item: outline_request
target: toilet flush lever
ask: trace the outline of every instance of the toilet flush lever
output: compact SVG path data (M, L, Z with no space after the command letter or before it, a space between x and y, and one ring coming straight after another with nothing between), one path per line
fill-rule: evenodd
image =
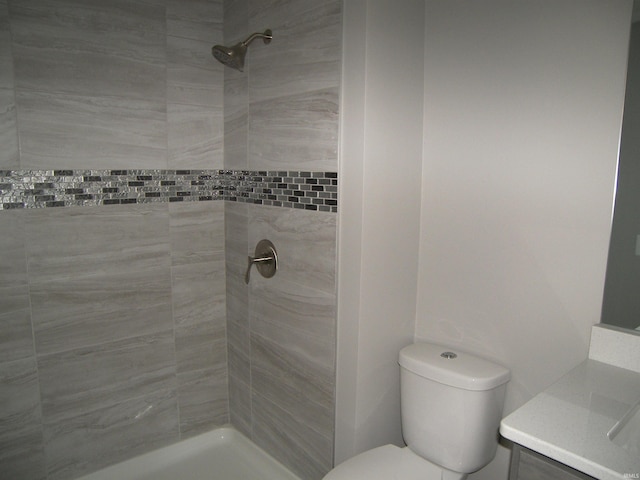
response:
M277 270L277 266L278 262L275 247L271 241L264 239L258 242L255 250L254 257L248 256L248 264L245 276L245 283L248 284L250 280L251 267L255 264L258 271L264 278L270 278L274 276Z

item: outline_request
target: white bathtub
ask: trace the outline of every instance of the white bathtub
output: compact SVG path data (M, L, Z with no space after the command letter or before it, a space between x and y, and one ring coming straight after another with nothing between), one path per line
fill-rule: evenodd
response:
M154 451L142 455L82 477L78 480L248 480L301 480L232 427L223 427Z

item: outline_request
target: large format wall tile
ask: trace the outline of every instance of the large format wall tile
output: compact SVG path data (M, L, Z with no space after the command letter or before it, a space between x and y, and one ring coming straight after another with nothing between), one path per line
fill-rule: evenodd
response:
M315 170L337 170L338 111L341 51L341 1L317 2L308 0L274 1L265 2L252 0L248 3L251 29L272 28L274 37L271 43L251 51L249 83L248 160L250 168L278 170L306 169Z
M80 0L36 0L12 1L9 6L20 134L20 163L23 168L103 168L146 167L166 168L166 49L165 10L163 5L140 1L117 1L97 4Z
M225 274L224 242L224 202L202 202L196 205L170 204L172 292L179 408L180 412L180 436L185 438L229 422L227 377Z
M222 83L223 74L222 72L223 66L211 56L211 41L169 36L167 40L167 103L174 103L214 107L222 105L223 88Z
M77 415L59 422L45 420L44 428L45 444L48 467L48 480L64 480L76 477L164 446L178 439L177 408L175 390L159 390L137 397L132 397L111 405L104 405L94 410L81 412Z
M11 35L9 25L9 20L7 0L0 0L0 146L0 169L14 169L19 167L19 158L15 102L13 61L11 49Z
M167 0L167 91L168 165L177 168L199 168L206 169L223 168L223 66L216 61L211 54L211 48L214 44L222 42L222 0L189 0L185 1Z
M281 334L281 338L288 341L279 342L264 338L262 335L252 333L251 339L252 357L252 390L280 407L299 423L329 438L333 436L333 401L334 395L333 380L334 368L324 368L307 355L306 350L316 348L308 339L297 332L286 334ZM255 418L254 423L262 419Z
M223 121L222 86L222 65L214 65L215 59L210 55L211 41L201 41L176 37L168 37L169 46L167 124L167 134L168 166L176 168L185 168L214 169L223 167Z
M330 88L258 102L252 102L250 107L248 157L250 169L285 170L295 169L306 170L335 170L337 165L338 109L338 88Z
M244 275L247 265L247 257L249 253L248 236L248 205L225 201L226 279L227 291L226 296L229 411L229 417L232 424L251 439L252 434L251 421L251 388L248 290L244 282ZM248 111L248 81L247 74L230 68L224 68L224 167L230 169L243 170L248 168L247 155ZM224 0L224 45L232 45L245 39L248 34L248 0Z
M234 381L238 380L249 386L251 382L250 359L251 354L250 345L250 329L233 322L227 322L227 343L229 370L229 374Z
M318 479L331 468L334 422L335 346L335 294L318 291L280 277L277 281L266 280L256 281L252 286L250 299L252 422L253 438L305 479Z
M335 372L335 280L336 216L307 212L301 209L282 209L250 205L244 210L229 202L226 207L227 319L230 413L232 423L305 480L320 479L332 466ZM341 62L341 1L319 2L308 0L224 0L224 39L229 46L253 33L273 29L273 40L268 46L258 40L249 48L244 73L225 68L224 157L226 168L281 171L310 170L337 171L338 106ZM254 270L249 287L242 283L247 255L252 255L256 244L262 237L274 241L279 257L279 269L274 278L264 279Z
M249 0L223 0L223 10L224 14L223 29L224 44L231 45L243 40L248 36L249 24Z
M113 208L70 208L29 210L26 228L28 241L29 271L32 282L48 282L64 277L72 277L102 274L116 274L128 268L134 271L170 267L169 217L165 205L132 205Z
M248 169L248 94L248 85L247 76L228 67L224 73L224 168L235 170L244 170Z
M0 251L2 254L0 257L0 288L27 286L27 277L26 256L24 244L25 240L24 221L24 212L11 211L0 214L0 231L3 233L0 236Z
M207 40L212 44L222 42L223 18L223 0L166 0L167 20L167 34L173 36L196 39L204 41Z
M0 431L0 469L2 478L38 480L47 478L46 473L40 405L40 398L38 386L38 378L35 360L32 357L12 362L0 363Z
M207 262L201 264L172 267L172 286L174 317L176 328L184 327L205 322L223 326L225 317L225 299L224 262Z
M334 311L335 215L267 208L238 202L194 202L51 209L0 213L1 245L0 270L0 366L3 396L24 410L0 424L0 470L27 480L45 478L45 450L49 479L71 478L230 421L307 479L318 478L331 466ZM338 171L335 151L340 60L340 0L319 3L308 0L225 0L223 25L221 0L120 0L104 3L87 0L0 0L0 138L5 148L0 169L249 169L250 159L257 169ZM213 43L233 44L266 27L275 30L270 46L257 41L249 51L245 73L225 68L210 56ZM268 282L254 272L251 286L243 284L247 258L260 238L272 238L283 256L279 274Z
M171 304L171 287L168 269L151 269L140 272L131 269L115 275L99 275L62 279L47 283L34 283L31 288L32 315L34 324L36 351L40 354L52 353L93 344L172 329Z
M248 168L247 146L248 120L248 74L231 68L224 68L224 166L228 169L243 170ZM224 0L224 44L230 46L244 40L249 35L248 18L248 0Z
M225 237L226 241L225 250L226 275L227 279L227 321L243 326L248 328L248 288L244 281L247 264L247 259L250 252L248 240L248 213L249 205L232 202L225 202Z
M170 168L183 168L186 164L192 169L221 169L223 165L223 121L222 106L215 107L173 104L168 104L167 111L168 130L167 134L168 150L168 164Z
M178 374L178 400L180 412L180 433L181 439L204 432L216 427L229 423L228 406L228 400L227 373L226 364L219 364L211 368Z
M17 92L17 104L20 127L20 160L22 168L56 169L67 168L73 169L128 168L166 168L166 105L161 101L113 96L60 94L27 90Z
M0 88L13 89L14 85L13 59L11 49L11 36L9 24L9 17L7 0L0 0Z
M120 206L116 208L76 208L9 211L0 216L0 225L6 233L0 240L5 254L1 258L0 284L3 312L2 361L22 357L34 364L29 304L33 309L49 475L53 478L66 478L88 472L173 441L229 422L226 353L224 229L224 202L199 202L195 203ZM24 456L39 448L42 459L42 430L38 419L37 439L32 428L7 438L15 444L0 461L9 472L23 467ZM27 295L26 261L29 265L31 297ZM8 394L12 402L21 400L12 389ZM40 478L34 473L27 473L23 478ZM10 432L2 427L0 436ZM34 444L26 450L26 441Z
M137 337L38 357L43 416L45 423L60 422L83 413L114 405L128 399L144 396L156 391L169 391L175 389L175 374L173 330L159 334Z
M296 473L301 479L310 480L322 478L332 466L333 439L325 437L304 424L300 423L284 409L261 396L254 393L252 397L252 406L254 419L253 432L253 440Z
M241 432L249 438L253 437L252 436L251 417L252 413L251 408L251 389L249 384L233 377L230 369L229 374L229 414L230 422Z
M224 263L225 243L224 202L199 202L194 204L178 203L170 204L169 211L170 218L171 254L171 266L192 265L207 262L213 262Z
M142 0L116 0L108 2L91 2L80 0L9 0L11 27L16 74L16 87L21 90L35 90L41 92L124 97L158 101L164 104L165 86L165 8L161 2L149 2Z
M60 209L50 213L45 210L30 211L27 222L27 245L36 351L40 355L121 339L160 332L172 328L171 304L169 218L164 206L131 206L114 209Z
M212 322L202 322L192 325L176 327L175 333L177 372L182 373L198 370L202 370L214 366L222 366L226 365L226 349L225 324L217 325Z
M336 216L329 214L319 214L302 210L270 207L254 207L250 209L249 226L249 237L250 249L262 238L268 238L273 242L279 254L279 269L272 283L284 280L328 293L333 293L335 289L336 227Z
M251 438L250 343L248 286L244 282L244 275L247 265L247 256L249 251L248 240L248 213L249 205L232 202L225 202L225 227L226 295L227 347L229 384L229 413L232 424L246 435Z
M226 311L225 302L225 293L224 206L224 202L200 202L195 205L187 204L171 204L170 208L173 309L174 320L177 328L208 322L217 329L224 328Z
M3 407L0 423L0 473L23 479L70 478L228 422L224 237L224 202L200 202L147 204L0 212L0 327L0 393ZM119 0L103 3L87 0L0 0L0 170L72 170L76 173L106 170L222 169L223 67L211 57L211 46L222 41L222 0ZM18 185L34 196L44 195L51 186L37 180L31 185ZM0 190L12 192L0 178ZM78 194L70 184L68 195Z
M249 26L251 31L262 31L266 28L273 29L273 41L268 45L262 45L250 51L250 74L249 78L250 98L252 103L276 98L338 87L340 82L342 41L342 1L334 0L319 2L312 0L291 0L287 1L273 0L249 0Z
M15 169L19 167L19 159L16 115L14 85L14 79L13 60L11 48L11 34L10 30L7 0L0 0L0 146L0 169Z
M312 379L332 378L334 372L335 336L335 295L282 279L278 282L258 281L252 286L250 304L250 322L252 331L282 346L289 352L299 357L299 367L313 369L306 377Z
M249 206L248 235L250 248L261 238L269 238L277 248L279 267L275 276L267 280L255 273L249 286L250 376L252 438L277 458L295 471L302 479L318 479L331 468L334 424L335 354L335 271L336 227L335 215L288 209ZM229 337L229 351L231 356L235 343L241 344L236 334Z
M34 356L29 293L27 278L27 269L25 249L24 212L11 211L0 216L0 253L0 311L0 363Z
M30 300L28 286L19 286L13 287L9 286L7 287L0 287L0 362L8 361L31 357L34 355L33 336L31 321Z
M220 332L224 342L225 317L226 313L225 298L224 217L224 202L202 202L196 206L186 205L170 205L171 228L173 309L174 321L177 330L203 324L207 324L212 331Z
M48 478L71 478L123 460L175 441L179 439L173 330L161 334L139 337L37 357L40 382Z
M0 149L0 169L15 169L19 167L19 159L17 129L15 101L15 96L12 89L0 88L0 145L2 145L2 149Z
M241 279L243 274L236 269L231 270L227 269L227 349L229 384L229 413L232 424L250 438L251 430L251 355L249 319L248 288ZM246 254L241 256L246 259Z

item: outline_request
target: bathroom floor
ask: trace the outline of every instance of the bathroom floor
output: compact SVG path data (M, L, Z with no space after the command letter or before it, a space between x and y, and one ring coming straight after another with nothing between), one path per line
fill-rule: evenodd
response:
M140 456L106 468L77 480L112 480L116 478L120 480L300 480L300 479L232 428L222 428Z

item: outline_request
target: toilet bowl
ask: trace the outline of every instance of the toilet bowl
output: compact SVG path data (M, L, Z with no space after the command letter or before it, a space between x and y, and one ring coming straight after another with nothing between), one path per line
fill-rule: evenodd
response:
M417 343L401 349L399 359L401 378L401 412L403 436L407 446L386 445L366 451L338 465L325 476L324 480L462 480L470 473L478 470L486 465L494 458L497 447L498 430L503 408L505 388L510 376L509 370L502 366L477 356L432 343Z
M325 476L323 480L388 480L392 479L405 480L441 480L442 469L415 454L408 447L401 448L394 445L386 445L369 450L350 459L337 466Z

